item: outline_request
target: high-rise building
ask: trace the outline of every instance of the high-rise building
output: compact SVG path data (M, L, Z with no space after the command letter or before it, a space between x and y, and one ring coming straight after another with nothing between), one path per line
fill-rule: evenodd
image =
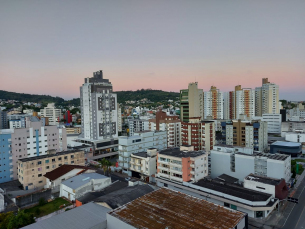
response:
M182 122L181 125L181 145L189 145L194 146L194 150L196 151L201 150L210 151L213 147L215 144L215 126L213 121L203 121L202 122L200 118L191 118L190 117L189 122Z
M268 78L263 78L262 81L262 87L259 87L255 88L255 116L261 116L264 114L276 114L280 113L279 94L279 86L268 81Z
M204 106L204 119L206 119L208 117L212 117L212 119L223 119L223 94L216 87L212 86L210 90L211 91L204 92L204 100L203 98ZM197 116L193 116L191 117L195 117Z
M1 107L0 110L0 129L7 129L8 127L7 113L1 110Z
M117 121L117 95L113 93L113 88L111 83L108 79L104 79L102 70L94 72L92 78L85 78L85 82L80 88L81 118L82 132L81 137L90 140L101 140L113 138L118 138Z
M189 83L188 88L189 89L186 89L180 90L180 115L181 121L187 122L192 117L200 117L202 120L204 116L203 107L203 91L202 89L198 89L198 83L196 82L194 83Z
M60 120L61 120L62 115L61 114L61 109L56 109L54 103L49 103L45 108L40 110L41 114L41 117L47 117L49 121L49 125L58 125Z
M151 131L157 130L158 131L166 131L167 133L167 147L169 148L174 147L178 147L181 145L180 134L181 126L181 122L178 116L174 115L167 115L165 111L164 113L161 109L156 114L156 118L152 119L149 120L149 127Z
M237 85L239 86L235 86L235 91L226 92L224 98L224 119L240 119L241 117L242 116L247 117L251 119L255 114L255 90L248 88L241 88L241 85Z
M222 122L222 144L227 145L246 147L249 147L256 151L265 151L268 147L268 131L267 122L259 121L251 121L231 120L233 121Z

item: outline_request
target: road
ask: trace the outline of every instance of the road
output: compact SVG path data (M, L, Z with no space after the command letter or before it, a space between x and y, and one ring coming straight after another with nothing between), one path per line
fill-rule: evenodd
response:
M305 193L304 188L305 190L305 179L302 179L304 180L300 183L299 187L301 190L301 191L300 195L296 196L293 197L295 198L299 198L299 203L295 205L288 218L283 228L284 229L304 229L305 227L305 196L304 198Z

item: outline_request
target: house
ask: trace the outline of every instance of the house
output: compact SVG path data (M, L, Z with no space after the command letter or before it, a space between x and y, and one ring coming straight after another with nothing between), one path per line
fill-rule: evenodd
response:
M91 191L96 191L101 190L101 189L106 187L111 184L111 178L97 173L86 173L84 174L80 174L62 182L60 186L60 194L61 198L62 196L72 201L73 201Z
M47 172L44 176L46 179L46 183L45 188L51 188L53 192L59 191L61 182L77 175L84 173L92 173L96 171L96 170L91 169L88 167L77 165L63 165L49 172Z

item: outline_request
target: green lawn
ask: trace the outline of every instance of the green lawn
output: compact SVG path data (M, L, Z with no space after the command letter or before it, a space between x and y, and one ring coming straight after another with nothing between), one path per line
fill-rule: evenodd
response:
M60 206L64 204L67 206L72 204L66 200L65 200L61 198L57 198L52 201L48 203L44 204L46 205L40 206L38 205L31 208L25 209L25 213L30 213L34 214L34 217L40 217L46 215L47 215L60 209L61 209Z

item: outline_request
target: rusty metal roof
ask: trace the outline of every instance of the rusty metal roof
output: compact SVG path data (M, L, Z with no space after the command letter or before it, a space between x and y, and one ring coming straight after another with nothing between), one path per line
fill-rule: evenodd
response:
M223 207L192 196L165 188L161 188L137 199L110 212L109 214L136 228L145 228L149 229L162 228L181 228L196 229L200 228L204 229L223 228L234 228L247 214Z

